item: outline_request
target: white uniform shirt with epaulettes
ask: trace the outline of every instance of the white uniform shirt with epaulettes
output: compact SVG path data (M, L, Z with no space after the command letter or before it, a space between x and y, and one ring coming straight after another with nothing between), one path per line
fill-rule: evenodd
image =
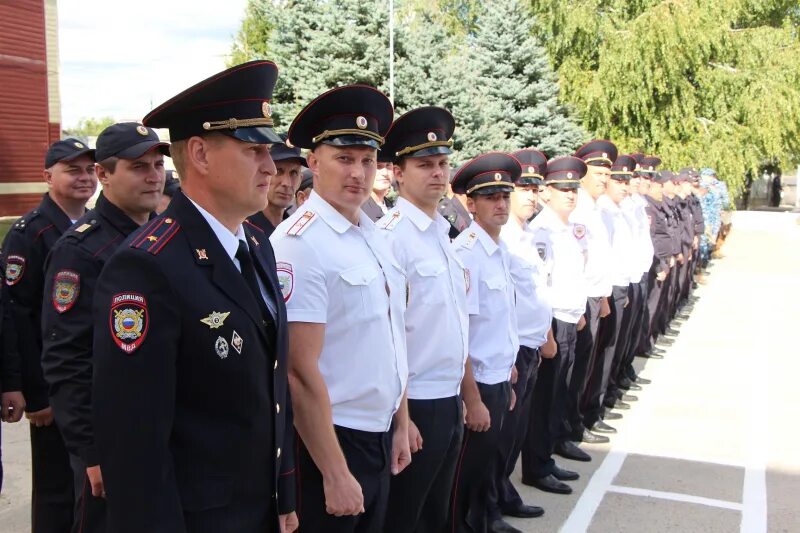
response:
M407 286L404 272L394 257L389 245L366 214L359 210L359 225L353 224L313 191L307 202L291 216L280 224L270 238L274 249L279 280L286 305L288 321L325 324L324 341L318 364L328 390L335 425L368 432L385 432L390 428L393 416L400 404L408 376L404 315Z
M468 351L469 317L467 307L467 273L465 267L452 248L448 235L450 223L436 211L434 220L402 196L394 207L375 224L385 234L400 265L406 272L409 290L405 319L405 327L408 357L408 399L437 399L455 396L459 393Z
M521 225L511 218L502 228L500 236L511 256L510 270L515 288L515 304L520 344L535 349L543 345L547 340L547 334L551 326L552 318L552 309L547 298L546 284L547 280L546 267L542 256L546 257L546 243L536 243L534 233L525 222Z
M583 188L578 188L576 207L568 219L574 224L583 224L586 228L587 260L585 272L587 285L587 293L589 297L605 297L610 296L612 291L610 255L610 239L607 230L596 202Z
M630 222L636 233L635 237L637 242L636 253L638 259L637 266L643 274L649 272L653 262L654 252L654 248L650 232L650 221L646 211L647 202L639 193L634 193L624 199L620 204L620 206Z
M615 286L627 286L632 282L638 282L641 275L638 265L636 251L636 245L634 229L620 206L616 204L607 196L603 195L598 200L602 215L611 239L612 273L612 281Z
M469 288L467 295L469 314L469 354L474 377L477 382L490 385L509 380L519 347L516 312L514 306L514 288L510 270L511 257L504 243L497 243L474 220L453 242L453 246L469 273Z
M536 246L544 250L544 262L549 273L547 297L552 307L554 318L564 322L576 324L585 312L588 294L585 270L588 252L585 226L581 223L563 222L551 208L543 206L542 210L530 224L530 228L534 231Z

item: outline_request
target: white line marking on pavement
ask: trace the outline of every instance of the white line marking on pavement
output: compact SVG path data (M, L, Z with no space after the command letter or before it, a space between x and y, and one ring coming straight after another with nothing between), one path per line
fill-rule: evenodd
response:
M696 504L739 511L743 510L743 504L739 503L684 494L629 487L610 485L607 491L616 493L660 499Z
M766 349L763 353L768 356L759 358L757 362L748 365L750 376L749 381L752 385L749 401L748 446L748 455L743 484L743 508L740 529L741 533L766 533L768 522L767 507L766 462L767 453L766 440L769 435L768 415L769 411L769 354L774 353L770 345L770 334L762 336L767 338Z
M612 483L629 453L612 449L606 456L603 462L593 475L567 520L559 530L566 533L586 531L605 494L612 485Z

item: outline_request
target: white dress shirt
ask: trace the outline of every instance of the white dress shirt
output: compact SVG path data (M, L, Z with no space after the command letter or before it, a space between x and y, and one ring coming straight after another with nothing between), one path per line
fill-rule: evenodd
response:
M592 196L582 188L578 189L576 208L569 217L570 222L584 224L587 230L586 241L588 253L585 273L587 285L587 296L592 297L606 297L611 295L612 285L611 279L610 248L610 239L601 215L600 210Z
M612 274L612 283L616 286L628 286L632 281L638 282L641 275L637 262L636 249L636 243L634 239L634 231L621 208L608 197L604 195L598 199L604 221L608 230L611 240Z
M544 206L542 210L530 224L534 233L537 250L541 248L546 270L549 274L547 296L552 308L554 317L564 322L577 324L581 316L585 313L588 293L585 275L585 267L588 252L586 235L587 231L585 225L569 222L565 224L550 207Z
M638 259L637 264L642 273L648 273L652 265L654 256L654 248L650 232L650 222L646 210L647 202L640 194L636 193L625 198L620 205L623 211L629 219L631 225L635 232L637 245L636 248L636 254Z
M291 216L280 224L270 238L274 249L289 321L325 324L325 337L319 360L319 368L328 389L335 425L370 432L388 431L405 389L408 372L406 357L404 316L407 286L404 273L394 257L385 238L381 236L368 216L359 210L359 225L354 225L313 191L307 202Z
M467 294L469 313L469 354L474 377L477 382L490 385L509 381L519 348L519 341L517 331L517 320L514 304L513 282L510 272L510 256L502 241L498 244L474 220L453 242L456 251L469 272L469 289Z
M547 334L551 326L552 318L552 310L546 298L546 289L547 277L545 265L536 245L534 232L525 223L521 225L511 217L501 230L501 238L507 247L511 257L511 276L514 282L516 298L516 309L519 341L521 345L536 349L543 345L547 340Z
M448 235L450 224L436 211L434 220L402 196L394 207L375 224L386 236L400 265L407 274L409 290L405 321L409 376L408 381L408 399L435 399L455 396L459 393L468 351L469 335L469 321L466 292L467 274L466 269L452 248Z

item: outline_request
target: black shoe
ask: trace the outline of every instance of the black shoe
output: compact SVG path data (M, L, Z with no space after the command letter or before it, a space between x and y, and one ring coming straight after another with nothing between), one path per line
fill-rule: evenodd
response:
M613 434L617 433L617 430L611 426L605 423L604 421L600 420L593 425L591 429L592 432L599 433Z
M557 464L554 464L552 471L552 475L560 481L571 481L579 479L580 475L576 472L560 468Z
M640 377L642 376L637 376L636 383L644 385L647 385L652 383L652 381L646 378Z
M658 353L654 351L649 351L645 353L640 356L651 359L663 359L664 357L663 353Z
M624 376L618 380L618 386L623 389L630 389L632 382L627 376Z
M491 533L523 533L522 531L509 524L501 519L495 519L489 526L488 531Z
M666 346L668 347L673 345L675 340L668 337L659 337L659 338L656 342L657 345Z
M698 283L696 281L692 281L691 285L692 289L697 289L698 287Z
M631 395L627 394L623 394L622 398L620 399L624 402L633 402L638 401L638 397Z
M643 388L637 384L633 382L632 382L630 386L628 388L629 391L639 391L643 390Z
M544 509L537 506L527 505L522 503L517 506L512 508L503 509L501 514L518 518L533 518L541 516L544 514Z
M614 409L623 410L628 410L632 407L628 404L623 401L617 401L613 407Z
M667 353L666 350L664 350L655 346L653 346L649 351L649 353L651 353L659 355L664 355Z
M560 441L555 447L555 454L568 459L585 462L591 461L591 456L582 450L576 445L570 441Z
M671 327L668 327L665 332L666 337L677 337L679 334L679 330L676 329Z
M558 494L572 494L572 488L568 485L558 480L551 474L545 477L535 479L529 483L523 480L523 484L529 485L543 491Z
M582 442L590 444L595 444L606 443L610 440L608 437L597 435L593 433L587 429L584 429L582 437Z
M615 412L611 411L611 412L606 413L604 417L602 418L605 420L618 420L623 418L623 414Z

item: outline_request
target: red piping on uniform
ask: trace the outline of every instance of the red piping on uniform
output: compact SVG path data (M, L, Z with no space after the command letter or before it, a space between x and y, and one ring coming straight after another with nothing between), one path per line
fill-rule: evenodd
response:
M161 236L161 240L153 243L148 251L155 255L160 252L163 248L177 233L180 229L180 225L174 222L174 225L169 229ZM157 246L154 250L153 246Z
M96 253L93 254L93 257L96 257L114 243L120 239L120 235L117 235L117 236L105 245L99 249Z
M254 228L261 232L261 233L265 233L261 228L252 222L246 219L245 218L244 224L247 224L253 228Z
M155 226L163 221L160 219L155 219L142 228L140 236L133 240L130 245L133 248L138 248L141 244L149 235L155 227Z
M452 527L451 531L455 533L456 529L456 501L458 493L458 485L464 457L469 438L469 431L466 431L464 442L461 452L453 486L453 493L451 505L452 511Z
M279 478L281 476L286 476L292 474L297 470L293 468L293 469L290 470L286 472L279 474Z
M53 224L49 224L40 230L36 235L34 239L34 242L46 231L54 227L54 225Z

